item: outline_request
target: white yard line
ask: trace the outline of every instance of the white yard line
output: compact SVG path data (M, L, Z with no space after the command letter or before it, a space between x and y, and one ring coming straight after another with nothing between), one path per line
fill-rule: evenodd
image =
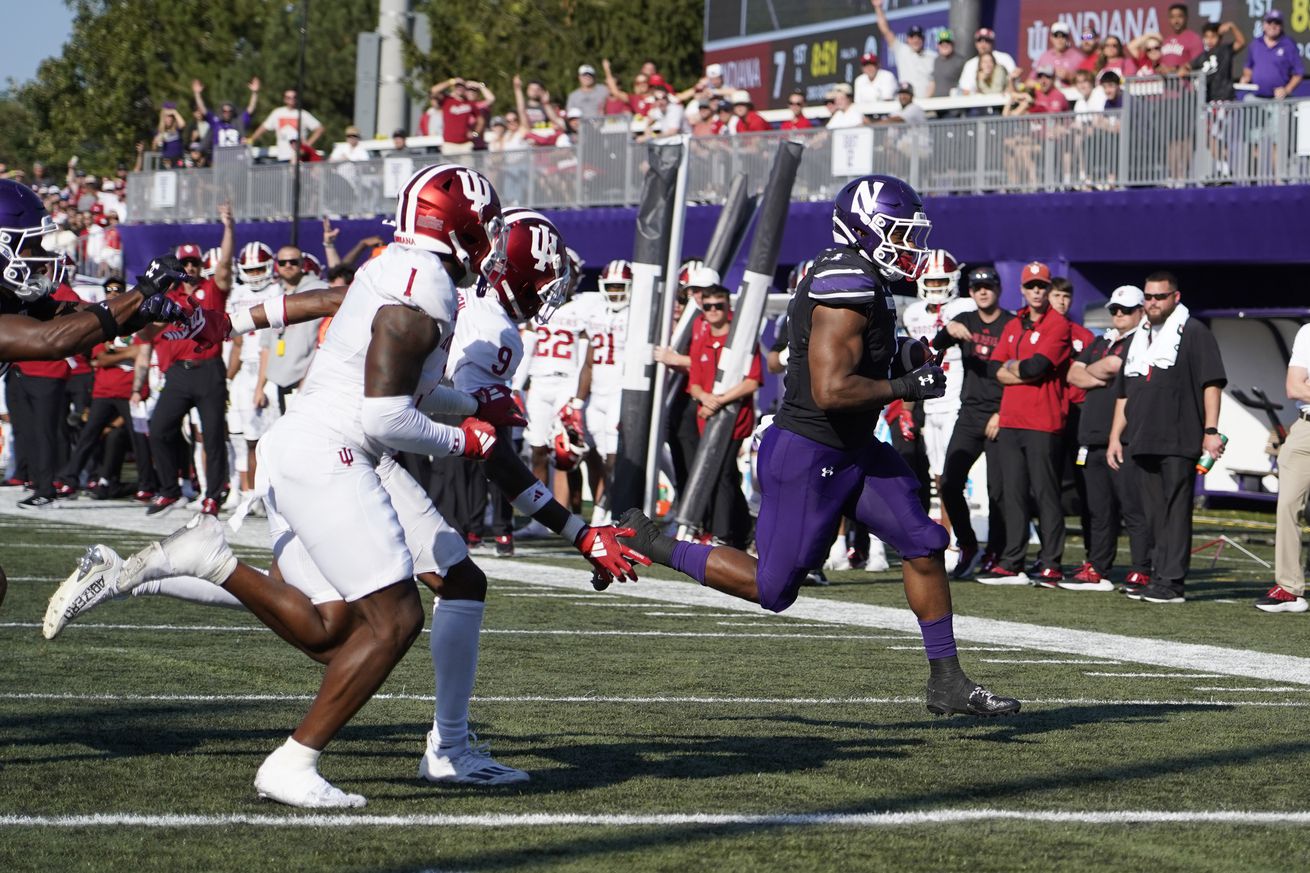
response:
M1289 693L1304 693L1307 689L1300 687L1238 687L1216 686L1194 686L1192 690L1210 692L1232 692Z
M1114 661L1074 659L1044 659L1040 658L1026 659L991 658L978 659L984 663L1001 664L1036 664L1059 665L1112 665L1118 663Z
M1144 672L1084 671L1083 675L1093 677L1140 678L1198 679L1203 678L1222 678L1222 674L1200 673L1180 673Z
M773 705L790 707L827 706L923 705L923 696L847 697L781 697L661 695L647 696L583 695L487 695L472 697L473 702L514 704L531 703L643 705L666 706L693 705ZM95 702L100 701L127 702L291 702L313 700L313 694L265 693L176 694L44 692L0 692L0 700ZM1256 707L1310 708L1310 701L1262 700L1170 699L1036 698L1024 700L1025 706L1100 706L1245 708ZM379 693L371 699L378 700L431 702L431 694Z
M1101 811L950 808L910 812L804 813L528 813L375 815L359 814L173 814L118 813L87 815L0 815L0 827L33 828L93 828L97 827L194 828L243 826L267 828L454 827L481 828L568 827L600 827L604 828L685 826L836 827L860 829L1012 821L1062 825L1201 824L1302 827L1310 824L1310 811L1207 810L1189 811L1146 810L1136 811Z

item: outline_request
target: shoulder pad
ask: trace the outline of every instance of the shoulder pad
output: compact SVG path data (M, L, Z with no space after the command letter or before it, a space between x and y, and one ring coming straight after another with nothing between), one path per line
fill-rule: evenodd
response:
M804 280L808 287L808 295L815 300L848 303L870 302L878 299L886 293L881 280L874 271L872 265L857 252L843 248L825 249L815 260L814 266Z
M372 263L369 277L376 293L388 304L399 304L419 309L437 321L452 322L457 312L458 293L450 277L437 257L427 252L392 245Z

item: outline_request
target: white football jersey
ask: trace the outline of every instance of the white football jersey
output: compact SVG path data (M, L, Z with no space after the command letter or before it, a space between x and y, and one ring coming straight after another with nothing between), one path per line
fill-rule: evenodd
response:
M235 282L227 299L226 312L230 318L235 312L249 308L264 302L280 293L276 283L271 283L263 289L257 290L248 285ZM252 364L257 366L260 358L260 336L263 331L257 330L243 336L240 359L243 367ZM231 350L225 348L225 353Z
M440 324L440 340L423 365L415 396L425 396L440 384L453 343L458 305L458 291L435 253L391 243L384 252L366 263L357 273L314 358L296 403L289 407L287 418L296 417L302 426L307 418L320 427L339 434L345 443L379 455L386 447L367 439L362 428L360 412L364 395L365 363L377 311L385 305L402 305L421 311Z
M580 371L583 351L579 340L585 331L590 308L585 299L596 295L589 294L577 297L560 307L552 316L547 324L535 326L536 337L527 376L535 378L568 377L575 379Z
M617 312L603 305L592 309L587 324L587 333L591 343L592 361L591 394L614 394L621 391L623 362L629 313L627 306Z
M939 306L933 306L923 300L916 300L907 306L903 315L903 324L908 335L914 339L927 338L930 342L946 324L962 313L976 310L976 304L969 298L955 298ZM943 358L942 366L947 378L946 392L943 397L923 400L926 413L943 413L959 410L963 381L962 357L958 344L948 348Z
M462 292L453 348L446 375L457 390L467 393L493 385L508 385L523 356L523 344L518 327L492 292L480 297L471 290Z

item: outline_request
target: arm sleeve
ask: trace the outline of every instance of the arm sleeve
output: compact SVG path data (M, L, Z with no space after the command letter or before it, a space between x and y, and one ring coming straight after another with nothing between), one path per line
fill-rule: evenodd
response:
M1053 367L1052 361L1040 353L1036 353L1019 363L1018 370L1018 375L1023 379L1027 380L1041 377L1048 373Z
M464 442L463 432L458 428L437 423L421 414L408 396L364 397L361 407L361 422L365 435L394 449L439 457L463 454Z
M477 400L470 395L447 386L441 385L417 399L415 406L421 413L458 415L467 417L476 414L478 406Z

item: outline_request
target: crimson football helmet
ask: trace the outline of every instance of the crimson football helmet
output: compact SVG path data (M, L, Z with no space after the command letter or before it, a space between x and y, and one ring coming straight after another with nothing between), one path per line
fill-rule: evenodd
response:
M633 280L632 264L626 260L613 260L608 262L599 279L599 287L607 307L612 311L620 311L627 307Z
M929 252L922 271L917 280L918 297L931 304L942 305L958 295L960 275L962 271L961 266L950 253L943 249L934 249Z
M262 290L272 283L274 275L275 254L271 247L262 242L254 241L243 246L237 258L236 269L239 282L255 290Z
M217 267L219 263L221 255L221 249L217 246L204 251L202 254L200 276L205 279L213 278L216 274Z
M439 164L420 169L404 185L398 198L394 222L396 243L449 256L462 266L466 274L486 276L493 260L504 256L503 224L499 197L487 178L475 170L452 164Z
M305 274L321 278L323 278L324 270L324 266L317 256L308 252L302 252L302 269Z
M493 255L485 278L486 286L495 292L508 315L516 322L524 322L535 317L538 323L544 324L563 301L570 282L570 271L561 235L550 220L534 210L523 208L512 208L504 211L504 253Z
M680 267L678 277L678 288L686 288L690 283L692 278L698 270L704 267L705 265L703 260L693 258L683 261Z
M814 259L807 259L795 265L789 274L787 286L787 293L794 294L802 280L807 276L813 267L814 263Z
M557 418L555 423L554 434L551 445L554 465L557 470L565 472L575 469L579 465L587 451L586 441L582 433L570 422Z

